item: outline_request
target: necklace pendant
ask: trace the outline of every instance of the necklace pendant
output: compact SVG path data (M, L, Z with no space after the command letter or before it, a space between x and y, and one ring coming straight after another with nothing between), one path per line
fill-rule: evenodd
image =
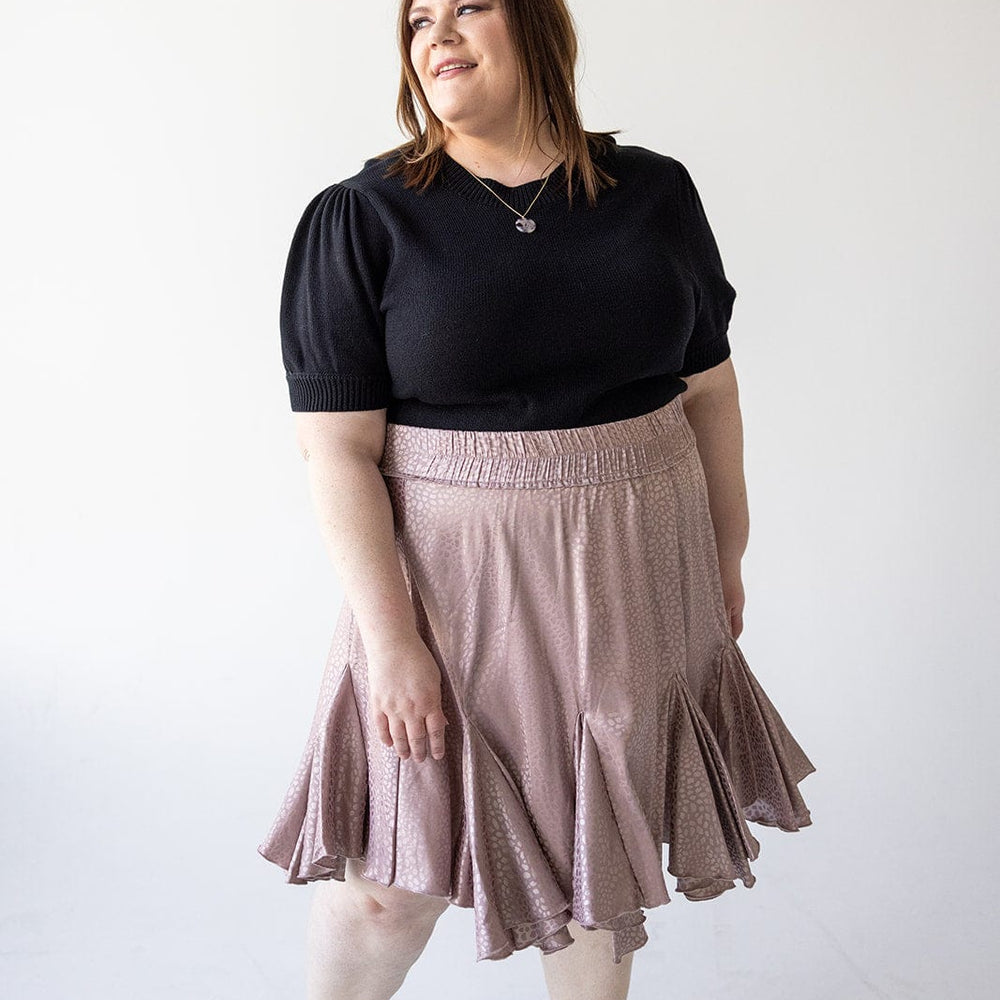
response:
M516 228L521 232L529 233L534 231L536 228L536 224L534 220L527 218L518 218L515 223Z

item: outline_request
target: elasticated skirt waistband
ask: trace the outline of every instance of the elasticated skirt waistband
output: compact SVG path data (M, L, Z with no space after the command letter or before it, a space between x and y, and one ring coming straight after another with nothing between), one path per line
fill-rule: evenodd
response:
M665 469L685 457L697 442L683 410L680 396L676 396L666 404L645 414L620 420L579 427L524 431L440 429L387 422L385 447L379 467L384 476L422 479L467 486L505 488L542 488L591 484L636 477Z

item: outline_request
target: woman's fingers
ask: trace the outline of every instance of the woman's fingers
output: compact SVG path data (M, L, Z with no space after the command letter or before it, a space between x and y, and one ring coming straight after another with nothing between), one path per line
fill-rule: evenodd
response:
M374 722L380 741L387 746L393 746L393 738L390 729L388 719L385 713L381 711L374 711Z
M398 755L401 759L407 759L410 754L409 741L407 733L407 728L405 720L400 717L392 717L389 724L392 737L392 744Z
M375 720L381 742L388 746L392 746L401 759L413 759L418 762L426 760L429 742L431 756L435 759L443 758L445 750L445 727L449 724L441 710L437 708L425 717L416 716L408 720L401 717L389 719L384 712L379 712Z
M445 751L445 727L449 724L441 709L434 709L426 718L430 742L430 751L433 759L442 759Z

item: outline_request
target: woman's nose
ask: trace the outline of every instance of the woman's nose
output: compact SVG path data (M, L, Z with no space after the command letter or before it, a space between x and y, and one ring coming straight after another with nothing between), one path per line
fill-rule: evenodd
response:
M447 19L440 19L430 27L430 43L439 43L449 41L454 41L456 37L456 32L453 24Z

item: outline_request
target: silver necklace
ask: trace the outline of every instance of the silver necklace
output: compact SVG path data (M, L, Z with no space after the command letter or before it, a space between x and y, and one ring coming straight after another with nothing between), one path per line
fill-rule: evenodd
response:
M551 173L546 175L538 192L523 214L516 210L479 177L462 165L465 170L518 216L514 226L522 233L532 233L536 228L536 222L527 215L543 191ZM555 158L550 159L550 165Z

